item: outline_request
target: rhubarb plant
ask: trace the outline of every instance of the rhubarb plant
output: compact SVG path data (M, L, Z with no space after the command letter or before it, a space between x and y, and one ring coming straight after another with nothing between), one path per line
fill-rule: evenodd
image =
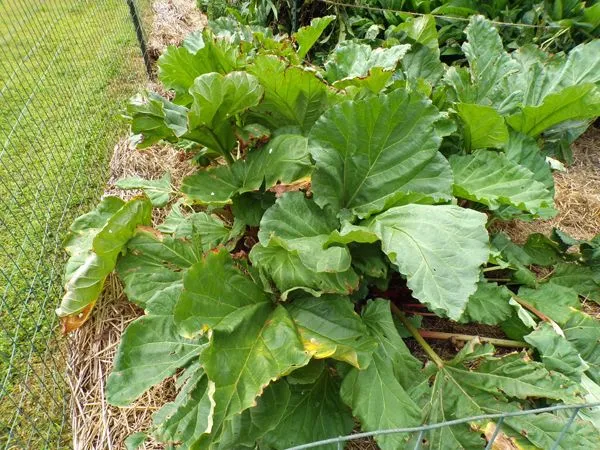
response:
M576 240L557 229L550 237L535 233L522 245L493 230L492 223L514 218L530 220L554 214L552 175L544 151L547 133L565 132L600 115L600 94L593 56L596 40L555 59L532 47L506 53L493 26L478 16L467 27L466 66L445 67L440 61L431 17L424 17L406 25L407 40L379 48L351 41L336 47L321 68L304 60L331 20L319 21L290 39L240 27L195 33L180 48L170 47L159 60L159 76L172 99L152 94L134 98L128 109L134 140L141 148L159 141L178 143L213 162L172 187L168 175L159 180L124 179L118 186L146 192L127 202L107 196L95 210L74 221L67 242L66 293L58 312L67 331L80 327L89 316L109 273L116 270L129 300L144 310L144 315L131 323L123 335L105 390L109 403L125 407L162 380L175 376L179 395L156 412L148 437L181 449L283 448L350 433L357 420L364 431L413 426L487 413L511 412L535 406L592 401L600 388L600 322L583 311L581 299L600 302L600 240ZM500 436L515 447L550 448L569 418L548 413L505 420ZM443 335L425 328L430 314L450 322L496 325L507 339L470 336L455 357L441 357L427 341ZM483 448L498 422L487 420L433 430L424 436L430 449ZM600 438L598 420L581 412L560 448L591 448ZM379 435L376 440L382 449L414 448L416 435ZM155 228L150 227L152 206L169 212ZM404 341L415 338L424 351L412 354ZM499 355L491 342L518 349ZM145 437L136 433L130 441L140 445Z

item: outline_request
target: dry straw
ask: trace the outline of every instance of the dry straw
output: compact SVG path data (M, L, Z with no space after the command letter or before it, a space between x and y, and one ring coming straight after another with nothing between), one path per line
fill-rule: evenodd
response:
M578 239L589 239L600 233L600 129L592 127L573 145L574 164L568 167L566 172L554 172L555 188L555 201L558 215L551 220L530 222L513 221L498 228L509 234L514 241L523 243L531 233L542 233L548 235L554 226Z

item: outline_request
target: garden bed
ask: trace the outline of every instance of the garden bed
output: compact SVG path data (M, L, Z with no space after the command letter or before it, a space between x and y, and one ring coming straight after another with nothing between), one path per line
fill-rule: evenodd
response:
M591 128L573 145L574 165L552 175L538 147L543 131L568 119L591 119L598 115L578 96L596 90L592 82L578 87L567 76L529 107L517 102L508 108L477 66L492 56L503 64L500 81L527 85L511 68L514 64L489 22L480 17L471 18L465 50L471 70L448 68L442 113L429 102L430 89L409 78L397 85L389 77L408 50L407 63L437 47L434 19L424 17L408 24L414 47L398 45L375 50L354 41L337 46L318 74L303 67L303 59L333 18L320 19L289 42L269 39L267 30L257 37L225 20L214 26L245 45L193 36L182 49L169 48L162 59L166 97L153 96L132 102L129 111L140 152L124 140L115 149L108 197L95 212L74 225L70 251L87 242L81 236L91 232L109 241L113 228L78 228L110 210L113 217L129 217L117 249L128 249L116 267L120 251L103 255L125 283L131 305L116 275L110 274L98 301L78 296L76 275L59 311L68 327L78 328L96 304L90 320L75 333L70 363L76 410L73 429L82 448L121 446L126 436L152 428L165 439L235 439L244 421L265 420L265 402L292 395L300 405L306 389L322 389L330 412L318 417L323 430L302 430L303 437L289 435L290 417L279 404L267 431L250 427L255 439L275 439L279 448L352 430L375 430L397 423L434 423L450 416L589 399L578 384L585 372L597 378L595 352L573 332L575 320L592 321L598 310L587 299L597 293L594 277L600 206L599 130ZM468 379L481 377L470 389L480 390L481 407L450 412L442 399L446 390L459 397L446 380ZM541 424L511 426L499 439L545 446L554 432L533 433ZM202 407L211 408L205 433L179 425L170 418ZM384 385L404 407L385 411L366 407L375 380L383 380L377 408L384 408ZM462 429L460 438L485 443L491 432L481 423ZM440 397L432 416L421 418L417 404L430 389ZM546 354L554 345L580 356L564 367ZM596 429L580 418L575 423L582 442L594 439ZM194 76L178 71L178 61L202 57L209 68L187 66ZM169 368L161 379L146 369L148 355ZM505 222L507 217L549 216L554 205L559 213L551 220ZM541 299L554 287L564 295L554 310ZM262 366L256 375L234 358L236 352ZM578 103L573 115L561 115L556 99ZM117 179L139 177L128 186L141 190L120 191ZM194 150L188 154L157 142L163 139ZM487 86L486 105L468 96ZM551 414L540 418L558 427L565 417ZM352 66L364 52L371 69ZM178 197L213 209L183 207ZM157 423L151 424L152 415L169 402ZM482 114L490 133L477 129ZM375 167L383 154L391 167ZM146 448L163 448L149 436ZM162 345L145 354L147 341ZM371 180L372 170L391 181ZM574 57L556 64L583 64ZM373 441L363 441L356 448L373 448ZM415 34L427 26L434 37ZM171 187L159 180L169 171ZM421 66L403 68L406 77ZM352 122L364 134L353 136ZM522 380L523 388L512 387L513 380ZM410 369L418 379L405 379ZM237 391L228 392L231 378ZM585 278L581 286L572 276Z

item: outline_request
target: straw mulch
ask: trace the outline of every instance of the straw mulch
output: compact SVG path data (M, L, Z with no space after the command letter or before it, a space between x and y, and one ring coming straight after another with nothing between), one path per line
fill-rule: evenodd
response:
M142 315L142 311L127 301L123 294L121 284L113 274L107 281L105 290L94 311L93 315L83 328L74 333L71 343L69 367L73 409L72 415L73 445L74 450L124 449L123 441L126 437L135 432L146 430L151 423L152 414L176 395L173 379L169 379L145 394L130 407L119 408L108 405L105 398L104 390L106 379L112 369L113 359L118 347L122 333L130 322ZM150 442L145 449L161 449L165 447Z
M207 22L206 16L199 10L196 4L196 0L159 0L154 2L153 6L154 18L152 29L148 41L148 53L153 60L156 60L169 45L179 45L188 34L194 31L200 30L204 28Z
M556 186L555 199L556 207L559 212L557 216L550 220L529 223L525 222L515 221L503 225L498 228L508 233L515 242L524 243L528 235L536 232L548 235L556 227L578 239L589 239L600 233L600 128L591 127L573 146L574 164L568 167L566 172L554 172L555 188Z

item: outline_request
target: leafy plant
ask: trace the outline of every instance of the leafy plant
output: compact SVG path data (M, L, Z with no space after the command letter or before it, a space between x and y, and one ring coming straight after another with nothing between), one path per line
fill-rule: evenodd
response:
M132 129L141 147L162 140L178 144L193 142L213 164L184 179L180 187L137 180L121 181L122 186L146 190L158 206L168 201L172 209L157 229L149 228L151 202L145 196L126 202L110 197L74 223L68 240L67 293L58 312L73 329L87 318L108 273L115 267L129 299L146 311L124 333L106 391L109 403L126 406L166 377L177 376L179 395L155 414L151 436L179 448L282 448L352 432L355 417L364 430L410 426L487 413L510 412L538 405L582 402L600 389L599 321L582 311L580 297L600 302L599 240L579 241L557 230L551 237L532 234L524 245L514 244L504 233L489 233L491 223L514 218L529 220L553 215L553 179L544 152L546 137L581 129L581 123L600 115L598 40L578 47L567 56L552 57L531 46L507 54L494 27L482 17L472 17L463 48L468 65L442 65L433 17L422 17L405 27L408 38L377 49L358 42L341 43L325 60L323 68L303 61L331 21L322 19L288 39L241 25L191 35L181 48L169 48L159 61L159 77L176 94L171 101L154 94L135 99L129 107ZM441 319L501 326L509 339L491 339L497 344L524 350L498 356L488 338L472 338L456 356L444 359L424 340L441 336L407 315L425 307ZM549 448L568 419L549 414L506 419L502 432L514 445ZM429 431L427 445L438 448L482 448L495 422L476 422ZM590 448L600 437L598 420L580 414L561 448ZM377 438L382 449L414 447L414 435L385 435ZM416 358L403 341L414 337L427 357ZM130 442L140 444L144 437L134 434Z

